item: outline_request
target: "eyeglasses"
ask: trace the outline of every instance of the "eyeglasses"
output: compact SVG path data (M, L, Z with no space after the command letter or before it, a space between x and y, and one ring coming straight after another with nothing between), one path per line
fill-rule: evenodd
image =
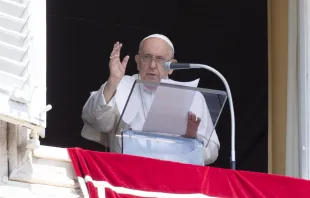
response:
M143 63L147 64L151 63L153 59L154 59L152 55L148 54L144 54L146 55L138 55L140 56ZM157 56L159 57L155 57L155 62L159 65L164 65L166 61L163 57Z

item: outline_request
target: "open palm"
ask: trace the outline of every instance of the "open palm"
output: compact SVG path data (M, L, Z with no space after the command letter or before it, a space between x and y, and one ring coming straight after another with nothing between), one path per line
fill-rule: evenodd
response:
M122 44L118 42L114 44L113 50L110 57L109 67L110 71L110 78L116 81L120 81L121 79L125 74L126 67L129 59L129 57L128 55L124 57L123 61L121 63L120 56L120 51L122 47Z

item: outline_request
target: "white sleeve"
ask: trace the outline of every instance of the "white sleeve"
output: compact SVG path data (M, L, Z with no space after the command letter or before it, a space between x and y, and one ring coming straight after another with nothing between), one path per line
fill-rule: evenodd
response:
M205 148L204 157L204 164L206 165L214 163L218 157L219 150L219 146L214 142L211 139Z
M117 119L119 115L117 106L115 102L115 98L114 95L107 105L103 94L103 91L106 84L105 82L98 91L92 92L90 97L88 99L83 108L82 114L82 118L85 124L87 124L93 128L101 132L105 132L107 133L111 132L114 128L116 119Z
M219 151L220 145L216 131L214 128L214 124L213 124L209 110L209 109L206 103L203 95L199 92L195 97L197 102L193 109L197 116L201 118L201 122L198 129L198 136L202 136L204 141L205 149L204 160L206 165L213 163L218 157L218 153Z
M204 161L205 161L205 165L211 164L217 160L218 156L220 145L216 131L209 112L208 108L206 107L204 111L204 119L207 120L207 124L206 128L204 128L206 136L208 142L206 143Z

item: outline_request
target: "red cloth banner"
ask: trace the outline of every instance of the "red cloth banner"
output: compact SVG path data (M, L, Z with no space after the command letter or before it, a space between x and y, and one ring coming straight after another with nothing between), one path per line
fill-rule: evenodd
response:
M305 197L310 197L310 181L306 180L276 175L253 172L242 171L210 167L191 165L134 156L85 150L78 148L68 148L68 152L70 156L77 176L85 197L95 198L99 197L116 198L168 197L166 198L183 197L218 197L233 198L284 197L296 197L300 198Z

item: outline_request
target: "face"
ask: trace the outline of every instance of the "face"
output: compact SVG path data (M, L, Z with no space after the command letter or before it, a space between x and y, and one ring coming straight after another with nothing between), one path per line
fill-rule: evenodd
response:
M144 40L142 45L139 51L139 55L135 55L135 60L137 64L137 68L141 77L142 80L153 81L159 81L168 77L172 72L165 69L164 68L164 63L167 61L171 61L173 55L171 47L163 40L158 38L151 38Z

